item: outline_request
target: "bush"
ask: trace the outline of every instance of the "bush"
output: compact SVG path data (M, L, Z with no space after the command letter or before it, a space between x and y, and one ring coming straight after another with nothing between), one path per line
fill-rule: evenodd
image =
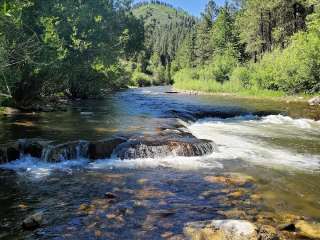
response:
M151 86L152 84L152 80L150 76L144 73L138 71L134 71L132 75L132 78L131 85L140 87Z
M222 54L224 55L219 55L214 58L213 62L210 66L210 67L212 70L212 78L216 81L220 83L224 83L226 81L230 80L230 77L233 70L236 66L237 65L237 61L235 57L230 54Z
M239 81L239 84L244 88L248 89L252 87L252 85L251 81L252 75L250 71L247 67L239 66L234 69L231 76L231 80L232 82Z
M213 92L233 92L238 91L240 87L240 83L237 79L231 80L231 76L234 69L238 63L236 58L232 54L225 53L225 54L216 56L210 65L207 65L203 67L193 68L189 68L183 69L177 72L173 77L175 86L178 88L184 89L204 91Z
M320 91L320 36L315 33L297 33L288 47L283 50L277 49L270 53L264 55L260 62L256 63L250 63L247 67L236 68L232 75L233 79L238 79L241 81L241 85L246 88L254 88L278 91L283 91L290 94L304 93L311 94L316 93Z

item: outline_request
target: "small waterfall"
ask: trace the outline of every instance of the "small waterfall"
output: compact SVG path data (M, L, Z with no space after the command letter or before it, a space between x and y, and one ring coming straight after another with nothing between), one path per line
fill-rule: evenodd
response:
M85 141L77 141L73 142L69 142L64 144L55 145L50 145L43 149L41 157L41 160L47 162L60 162L64 161L77 159L82 158L87 158L88 156L88 150L89 142Z
M166 140L144 141L138 141L130 142L119 145L115 152L115 154L118 158L123 159L154 158L157 158L171 156L180 156L187 157L200 156L207 155L213 153L217 149L214 143L206 140L201 140L194 138L189 139Z
M163 157L174 156L190 157L207 155L216 151L216 146L212 141L198 139L191 134L182 129L178 130L169 130L162 131L160 135L144 136L133 136L129 139L122 137L118 137L94 142L82 141L74 141L55 145L51 142L36 139L22 140L9 144L4 147L0 146L0 164L9 162L21 159L25 156L30 156L34 158L39 159L44 162L53 163L57 163L70 160L75 160L84 158L93 160L109 158L112 156L116 158L123 159L159 158Z

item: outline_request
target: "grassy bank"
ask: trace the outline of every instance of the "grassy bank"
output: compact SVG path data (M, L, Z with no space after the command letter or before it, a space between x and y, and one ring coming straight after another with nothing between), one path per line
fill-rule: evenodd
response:
M203 68L202 70L196 69L184 69L175 74L174 79L174 88L180 90L196 91L198 92L216 94L226 93L244 96L269 97L283 97L287 95L281 91L277 91L262 89L255 87L247 88L243 87L240 80L236 78L231 78L231 80L221 83L212 79L212 78Z
M218 83L214 81L205 81L203 82L199 80L185 80L181 81L175 82L174 87L175 89L180 90L196 91L196 92L216 94L231 94L243 96L266 97L283 97L287 96L284 92L278 91L265 90L252 88L253 89L246 89L242 87L239 87L235 86L230 82L223 84Z
M175 82L173 86L175 90L189 94L210 95L223 95L221 96L230 95L235 97L248 98L253 98L257 99L266 98L271 100L291 102L306 102L317 94L304 94L288 95L287 93L280 91L276 91L254 88L245 88L241 86L240 81L233 79L223 84L213 80L203 79L192 79L185 76L179 75L175 75Z

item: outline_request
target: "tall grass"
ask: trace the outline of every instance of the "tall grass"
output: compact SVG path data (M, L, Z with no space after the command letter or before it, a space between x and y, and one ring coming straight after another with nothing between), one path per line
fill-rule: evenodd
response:
M240 95L275 97L284 96L285 93L281 91L277 91L261 89L257 87L253 87L247 88L243 86L241 80L235 77L231 77L230 80L221 83L217 81L210 75L210 71L205 68L200 69L194 68L196 69L183 69L178 72L174 75L174 86L176 89L198 91L202 92L215 93L232 93Z

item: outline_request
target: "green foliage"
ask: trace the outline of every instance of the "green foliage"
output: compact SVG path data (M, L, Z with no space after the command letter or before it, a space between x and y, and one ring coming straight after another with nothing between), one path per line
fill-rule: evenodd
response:
M187 87L188 89L195 90L215 92L224 91L237 91L240 87L240 82L236 79L230 80L232 72L238 63L237 59L231 54L226 53L224 54L215 56L211 64L202 67L192 68L186 68L181 70L174 75L174 82L176 87L181 88Z
M299 94L314 94L320 92L320 2L312 0L307 1L275 0L262 2L255 0L241 1L241 7L237 12L233 6L226 5L219 10L219 14L213 22L211 31L206 33L207 37L211 34L211 46L210 61L203 62L198 60L201 64L196 67L192 66L187 56L193 51L191 44L183 44L178 51L174 66L174 78L176 87L211 92L235 92L266 95ZM252 55L252 60L246 63L246 54ZM199 30L203 27L198 25ZM243 47L246 46L246 53ZM198 35L198 38L204 36Z
M195 24L195 18L191 16L183 10L174 8L174 7L168 4L157 1L151 1L150 3L146 2L147 3L138 4L134 7L133 14L144 21L145 37L144 45L145 47L143 61L140 57L140 62L145 62L143 72L148 74L152 74L154 79L153 84L167 84L171 82L171 65L175 66L177 62L173 63L173 61L176 57L176 53Z
M278 49L265 55L259 63L253 63L247 67L247 72L243 69L239 70L241 74L236 72L235 75L239 75L242 82L247 86L252 86L264 89L273 90L278 90L286 92L290 94L303 93L307 93L312 94L320 91L320 35L311 31L310 33L300 33L295 35L292 41L286 49L282 50Z
M139 87L144 87L153 85L152 84L152 78L148 75L144 73L138 71L134 71L132 75L132 80L131 85Z
M237 60L233 55L225 53L226 54L215 56L212 64L210 65L209 66L212 72L213 79L218 82L221 83L223 83L230 80L230 77L233 70L236 66L238 62L237 61Z
M56 1L26 0L12 0L1 2L2 10L0 16L0 68L1 74L0 93L12 96L18 105L27 105L36 98L62 92L71 97L78 98L86 98L99 96L103 89L118 89L127 85L130 79L119 60L132 58L143 48L144 32L144 24L131 13L131 1L126 0L106 1L102 0L92 1L86 1L60 0Z
M290 37L295 33L301 30L304 30L306 26L306 18L310 11L310 5L308 1L284 0L271 0L267 1L253 0L244 0L242 3L241 9L237 18L237 24L240 31L240 36L243 43L246 44L246 50L251 56L257 58L262 56L265 52L269 52L278 47L285 48L290 41Z

